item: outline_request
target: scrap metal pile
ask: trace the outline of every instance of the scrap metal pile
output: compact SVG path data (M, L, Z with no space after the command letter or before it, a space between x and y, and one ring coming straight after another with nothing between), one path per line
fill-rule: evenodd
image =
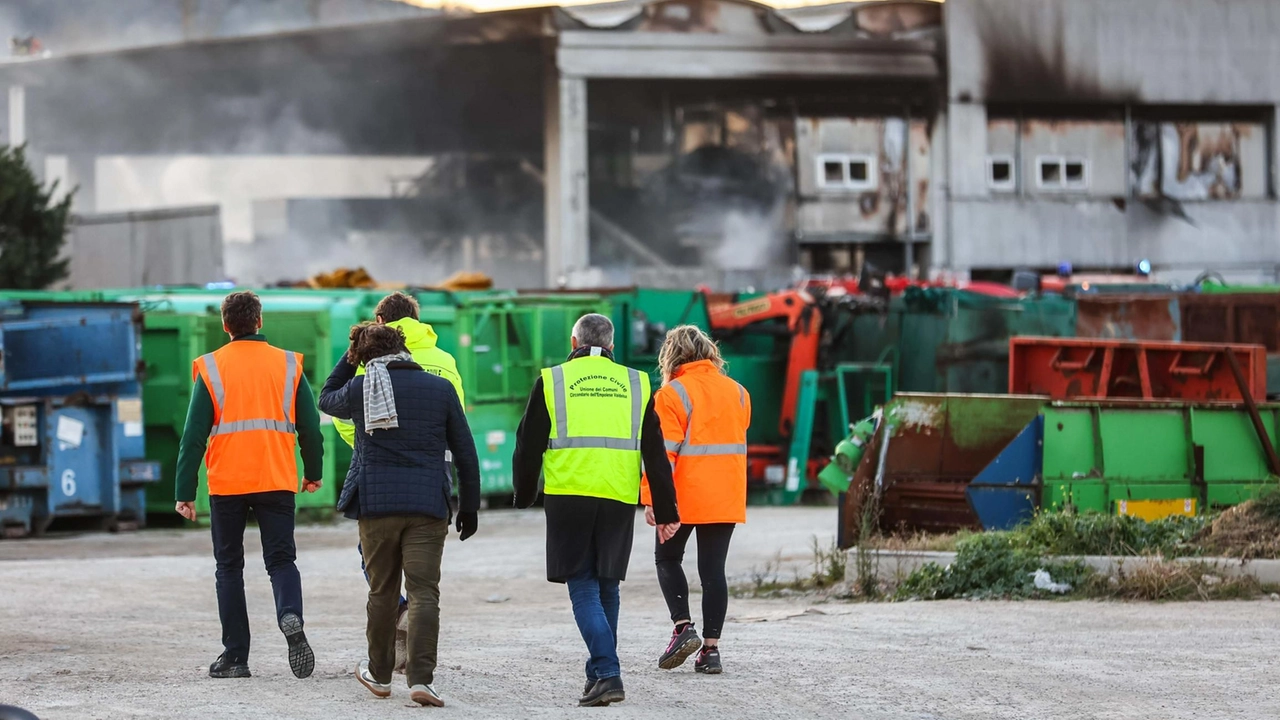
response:
M1280 474L1276 450L1280 404L1267 403L1268 345L1070 338L1012 337L1008 339L1008 394L900 393L877 415L873 430L858 427L849 438L861 440L854 465L847 456L824 471L824 484L843 491L842 545L853 545L865 522L875 522L882 532L1012 528L1042 509L1113 513L1152 519L1172 515L1190 515L1247 501ZM1275 296L1236 295L1229 301L1190 295L1177 298L1192 316L1208 307L1230 316L1250 317L1250 307L1274 305ZM1275 320L1266 328L1254 326L1275 348ZM1168 297L1154 304L1138 297L1137 308L1170 307ZM1240 324L1224 323L1221 333L1240 331ZM1161 327L1163 323L1138 321L1138 326ZM1111 298L1111 313L1123 306Z

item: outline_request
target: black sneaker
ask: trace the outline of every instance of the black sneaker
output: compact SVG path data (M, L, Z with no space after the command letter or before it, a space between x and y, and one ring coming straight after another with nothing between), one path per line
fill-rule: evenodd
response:
M667 648L661 656L659 662L659 669L674 669L683 664L690 655L697 651L702 644L694 626L686 623L683 630L678 632L673 628L671 640Z
M209 677L214 678L222 679L229 678L249 678L251 675L247 663L231 661L225 658L225 653L217 658L209 667Z
M621 677L613 677L597 681L594 685L579 701L579 705L583 707L607 706L613 703L619 703L625 701L625 693Z
M286 613L279 619L279 627L284 634L288 643L289 651L288 658L291 669L295 676L300 679L309 677L314 669L314 654L304 634L302 621L300 617L293 613Z
M695 662L695 672L705 674L720 674L723 672L718 647L704 646Z

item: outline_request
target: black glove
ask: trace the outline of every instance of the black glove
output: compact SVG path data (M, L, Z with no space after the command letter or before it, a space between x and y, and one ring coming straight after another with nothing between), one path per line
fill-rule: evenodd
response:
M458 512L456 520L456 528L460 534L460 540L464 541L476 533L478 524L478 514L475 512Z

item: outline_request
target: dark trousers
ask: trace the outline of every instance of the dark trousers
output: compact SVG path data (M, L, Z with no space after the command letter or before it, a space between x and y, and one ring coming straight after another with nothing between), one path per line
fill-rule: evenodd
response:
M363 547L359 542L356 549L361 556L361 568L367 582L369 581L369 576L364 558ZM450 461L446 461L446 474L451 483L454 476L454 464ZM402 613L407 607L408 601L402 594L399 599L399 608Z
M725 565L734 524L704 524L700 525L682 525L673 538L664 543L656 543L655 555L658 579L673 621L690 620L688 583L682 565L686 545L695 528L697 533L699 579L702 587L703 637L715 639L720 638L728 603L728 592Z
M300 577L295 563L296 553L294 538L295 514L295 495L287 490L239 495L210 496L210 514L212 538L216 563L216 588L226 659L247 663L250 646L250 631L244 589L244 534L250 511L258 524L262 543L264 564L271 581L275 600L277 619L288 612L303 617L302 591Z
M593 558L582 570L567 580L575 620L589 652L589 656L585 666L586 680L592 681L620 676L620 664L617 654L617 633L620 604L620 585L618 580L597 577Z
M366 632L370 672L379 683L391 682L395 661L395 632L403 573L409 601L406 675L409 686L433 683L436 665L439 630L439 594L440 568L449 523L444 519L421 516L391 516L387 517L360 517L359 522L360 541L369 585Z

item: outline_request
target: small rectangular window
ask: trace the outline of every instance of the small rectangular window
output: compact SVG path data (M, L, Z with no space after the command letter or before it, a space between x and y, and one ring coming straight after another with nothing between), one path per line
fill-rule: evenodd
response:
M1062 178L1062 164L1060 159L1041 159L1039 162L1039 172L1040 184L1044 187L1057 187L1061 186Z
M1041 156L1036 159L1037 167L1037 184L1040 189L1049 190L1084 190L1088 188L1088 164L1086 160L1081 158L1066 158L1058 156Z
M992 155L987 157L987 183L990 190L1011 191L1016 189L1016 182L1014 172L1014 164L1012 156L998 155Z
M872 190L878 186L878 177L876 161L876 157L872 155L849 155L847 161L850 175L848 185L850 190Z
M869 177L869 169L867 160L853 160L848 163L849 171L849 176L852 182L857 183L866 183Z
M827 160L822 163L823 171L823 185L844 186L846 182L845 169L845 164L837 160Z
M817 156L818 176L818 187L825 191L860 191L874 189L877 185L876 157L872 155L846 154L825 154Z
M1086 184L1085 171L1085 163L1081 160L1067 160L1064 164L1064 174L1066 186L1083 188Z

